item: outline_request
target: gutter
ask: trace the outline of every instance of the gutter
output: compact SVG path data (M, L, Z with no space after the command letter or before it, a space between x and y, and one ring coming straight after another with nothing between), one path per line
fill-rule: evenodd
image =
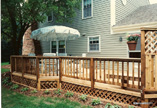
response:
M131 33L137 31L135 32L140 31L140 28L143 27L156 27L157 29L157 22L148 22L146 23L135 24L120 26L113 26L112 28L113 34L123 33L127 33L125 32L129 33L130 32Z

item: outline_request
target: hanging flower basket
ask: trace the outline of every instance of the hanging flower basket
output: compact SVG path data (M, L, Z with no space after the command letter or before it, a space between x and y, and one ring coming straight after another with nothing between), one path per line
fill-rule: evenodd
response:
M141 35L139 34L132 34L127 37L128 42L127 43L130 51L131 50L135 50L136 48L137 41L138 39Z

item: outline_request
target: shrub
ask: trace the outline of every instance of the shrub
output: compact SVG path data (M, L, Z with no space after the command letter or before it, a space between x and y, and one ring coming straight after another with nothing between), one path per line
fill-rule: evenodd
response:
M86 101L87 97L87 95L82 95L79 97L82 101Z
M92 105L95 105L93 106L98 105L101 103L101 102L99 98L97 99L92 99Z
M14 83L10 82L6 84L9 86L14 85L12 84Z
M31 93L37 93L38 91L34 89L34 90L31 91Z
M129 108L135 108L133 106L129 106ZM156 107L155 106L155 108L156 108Z
M116 105L117 104L112 105L109 103L108 102L105 106L105 108L122 108L120 106Z
M19 88L19 85L15 84L14 83L10 89L15 89Z
M54 94L61 95L61 90L59 89L53 92L56 93Z
M21 89L21 92L24 92L29 90L29 88L25 87Z
M73 93L68 91L67 92L65 95L65 97L73 97Z
M9 83L9 77L5 77L2 81L3 82L1 83L5 85Z
M45 94L49 94L50 92L48 89L44 91Z

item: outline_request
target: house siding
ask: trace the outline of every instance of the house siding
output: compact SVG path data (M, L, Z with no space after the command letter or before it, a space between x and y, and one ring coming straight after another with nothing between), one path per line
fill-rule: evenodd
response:
M85 36L81 36L81 38L74 40L70 40L66 42L66 47L67 47L66 51L68 55L77 56L82 56L82 53L87 53L87 56L100 57L127 57L128 55L128 50L126 42L126 35L125 33L121 34L111 34L110 27L110 0L93 0L93 17L91 18L86 19L82 19L82 9L77 11L77 14L75 18L73 18L73 23L69 24L70 23L61 24L63 25L77 29L81 34L85 33L86 34ZM87 44L88 40L88 36L97 36L95 35L100 35L101 47L100 45L101 51L102 52L87 52L88 48ZM126 16L126 12L125 14L121 14L123 13L122 10L118 9L117 8L122 8L122 6L117 6L119 7L116 7L116 12L118 11L118 13L116 13L116 22ZM50 46L48 42L42 42L42 46L43 52L50 52ZM43 26L54 25L51 23L44 23L39 26L40 27L45 27ZM122 3L120 4L120 1L122 0L116 0L116 6L119 4L119 5L123 5ZM119 39L121 36L123 40L121 43L119 40ZM131 8L127 10L127 13L129 13ZM117 17L117 15L120 16L124 16L122 17ZM126 11L124 8L123 11Z

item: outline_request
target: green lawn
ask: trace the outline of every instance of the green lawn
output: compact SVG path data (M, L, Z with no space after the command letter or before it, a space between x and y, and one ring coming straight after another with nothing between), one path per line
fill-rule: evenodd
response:
M79 103L70 101L70 100L63 98L56 98L46 97L48 98L41 97L27 96L14 92L3 87L2 88L2 107L5 108L20 108L18 107L23 108L89 108L84 106L83 106Z
M9 64L9 62L4 62L0 64L2 65L0 66L7 65Z
M1 68L1 73L7 72L11 70L9 69L5 69ZM9 62L4 62L0 64L2 65L0 66L7 65L9 64Z
M26 96L22 94L17 93L6 88L5 89L2 85L2 107L5 108L89 108L91 107L82 106L80 103L71 101L67 99L63 98L58 98L48 97L44 98L44 97ZM9 70L5 69L1 69L2 73L6 72ZM3 63L0 65L6 65L9 63Z

